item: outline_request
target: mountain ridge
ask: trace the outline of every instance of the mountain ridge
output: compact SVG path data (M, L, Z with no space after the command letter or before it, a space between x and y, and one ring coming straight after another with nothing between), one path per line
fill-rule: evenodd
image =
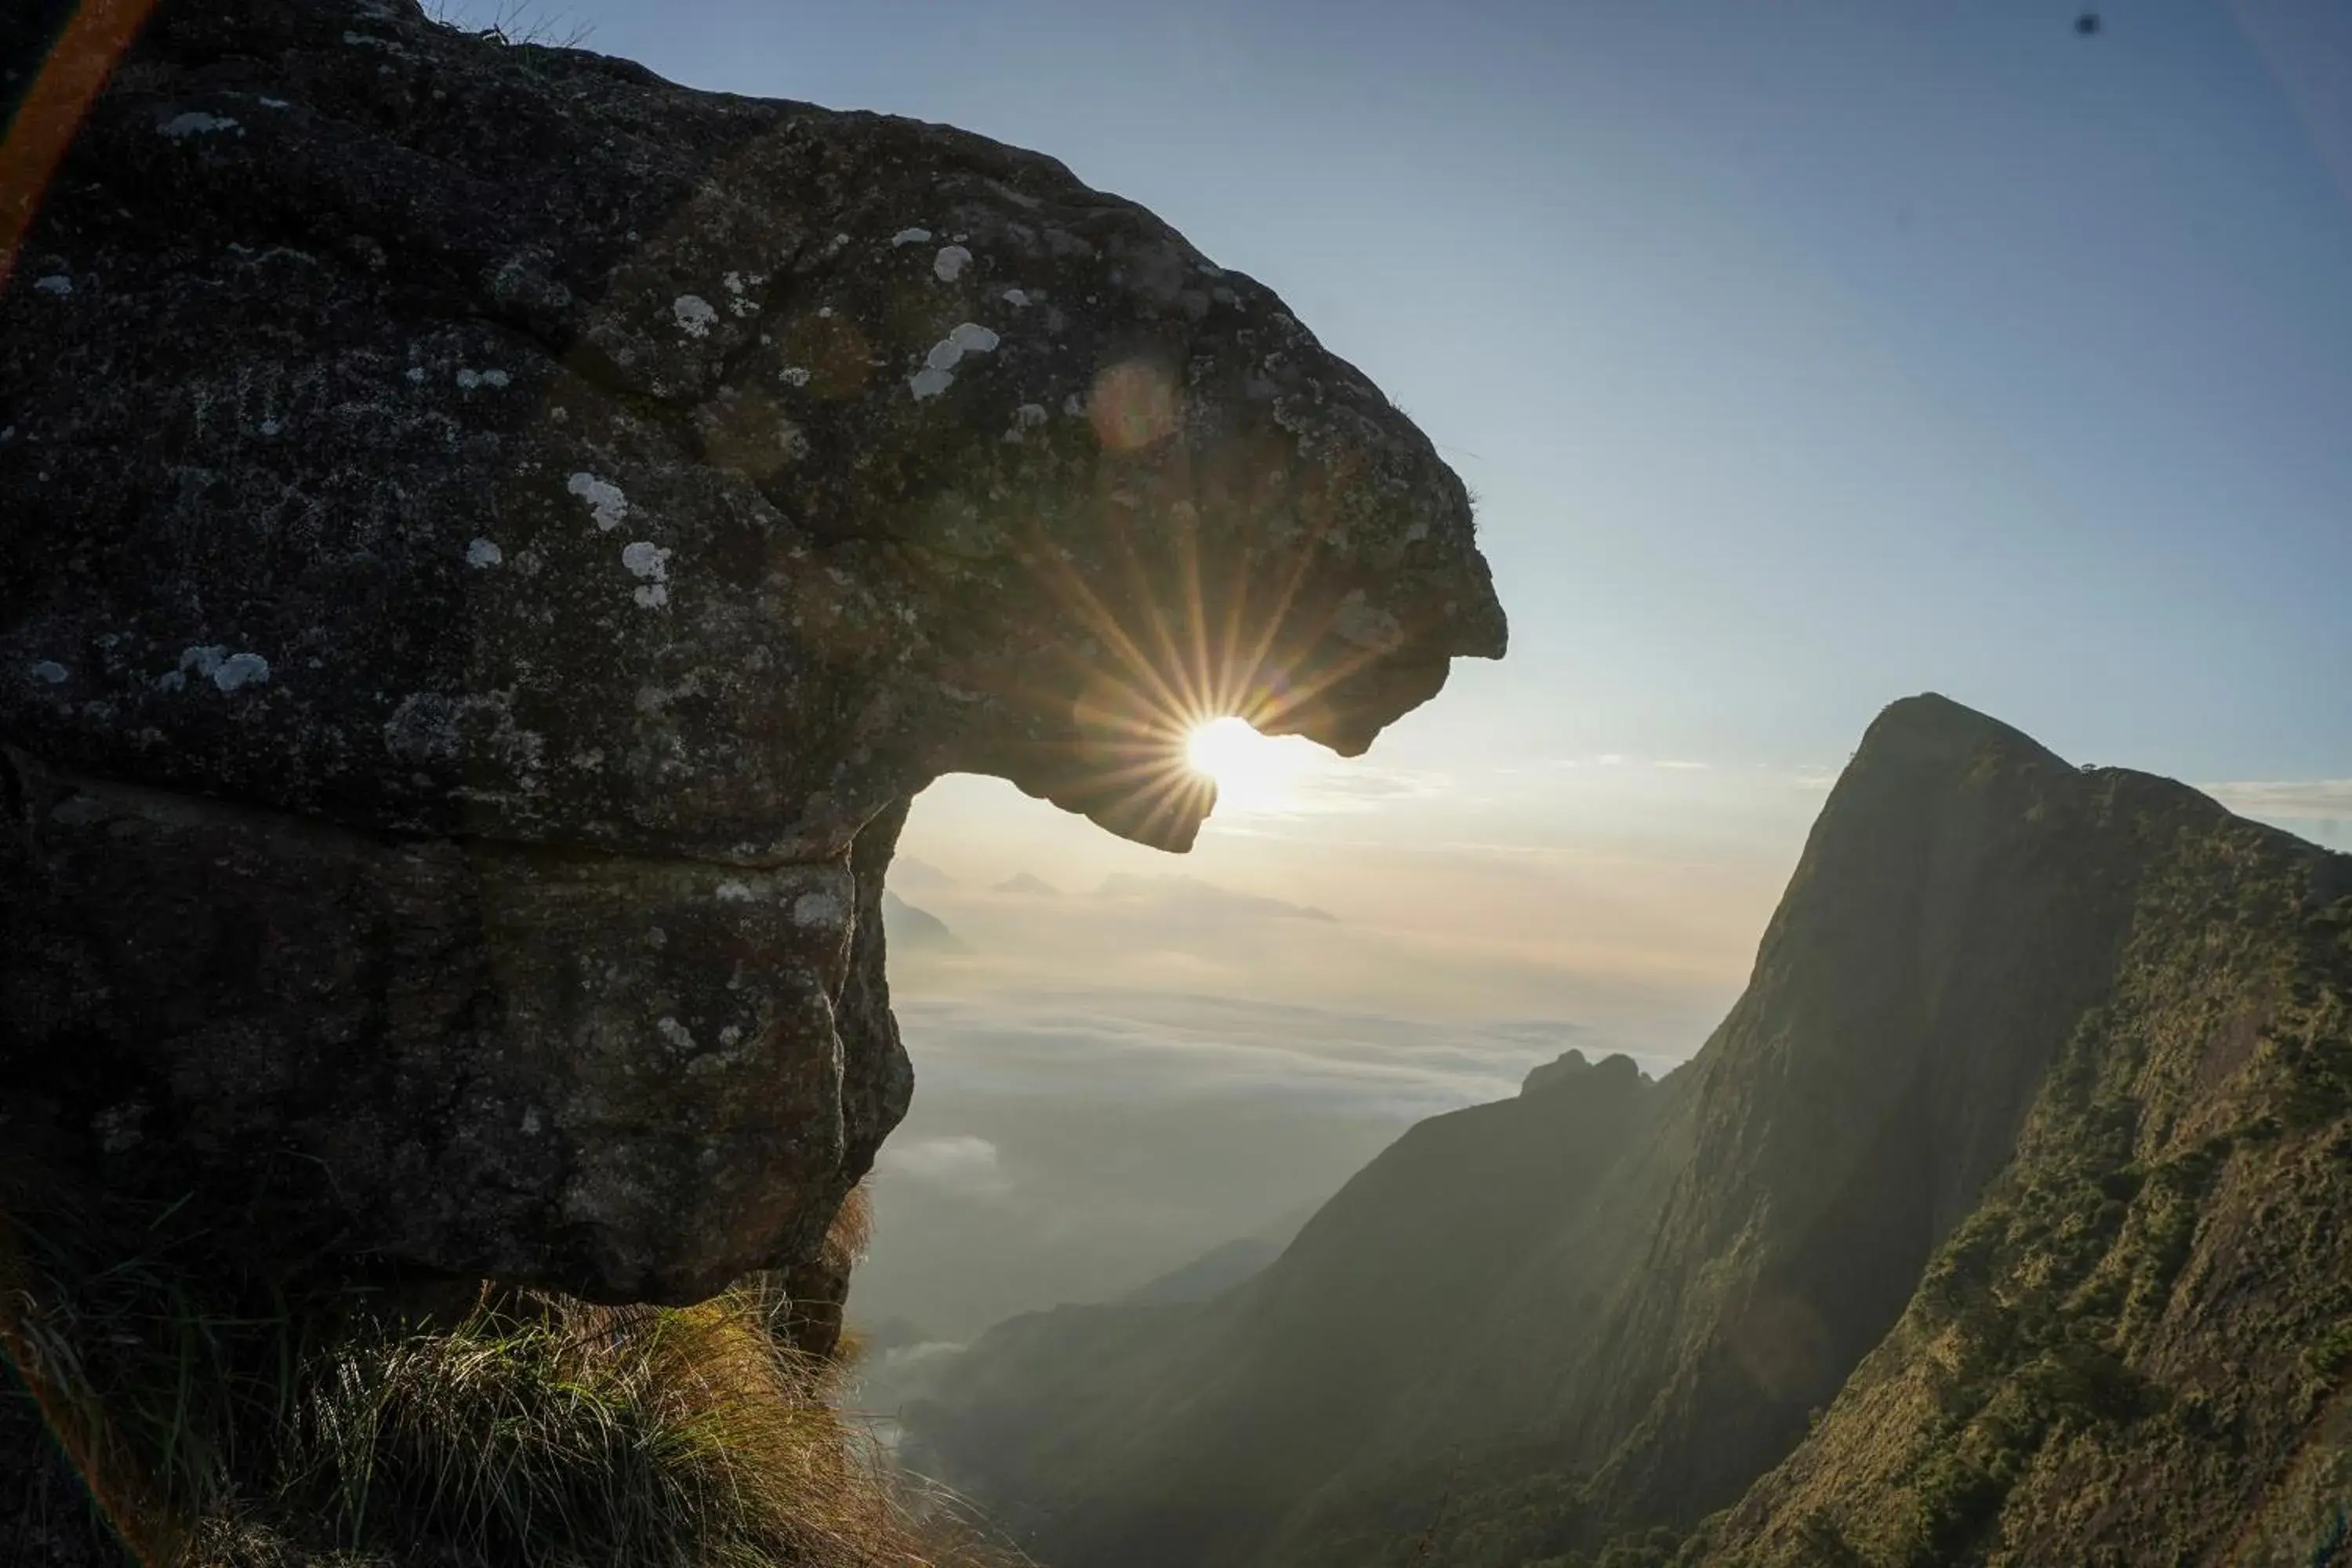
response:
M1581 1128L1591 1165L1543 1204L1523 1255L1439 1277L1445 1355L1369 1364L1381 1410L1335 1437L1284 1401L1287 1386L1202 1375L1202 1366L1283 1364L1311 1334L1276 1335L1267 1295L1284 1278L1428 1254L1429 1235L1477 1220L1477 1183L1433 1174L1420 1211L1350 1199L1422 1127L1366 1169L1256 1283L1214 1310L1104 1331L1149 1365L1094 1361L1101 1413L1022 1411L1000 1361L992 1393L918 1436L950 1460L983 1428L998 1458L979 1495L1017 1500L1048 1563L1516 1563L1585 1562L1606 1546L1700 1563L2066 1563L2082 1529L2050 1522L2063 1492L2036 1468L2070 1462L2095 1422L2122 1423L2100 1443L2156 1443L2136 1404L2101 1400L2128 1376L2170 1391L2205 1333L2230 1336L2227 1302L2183 1319L2151 1308L2009 1327L2035 1268L2128 1278L2148 1234L2178 1270L2205 1236L2260 1232L2239 1205L2260 1161L2290 1160L2290 1194L2352 1198L2318 1149L2344 1132L2352 860L2237 817L2185 785L2122 769L2078 769L2011 727L1931 694L1882 712L1825 803L1740 999L1694 1058L1649 1089L1638 1128L1613 1140ZM2290 1362L2321 1342L2352 1304L2333 1254L2306 1239L2287 1279ZM2207 1537L2176 1508L2125 1486L2135 1512L2103 1562L2148 1563ZM2202 1113L2281 1131L2175 1172L2179 1081L2201 1085ZM1973 1413L1915 1396L1973 1301L1980 1402ZM2252 1476L2307 1443L2336 1452L2336 1427L2258 1421L2239 1467ZM2059 1245L2017 1216L2048 1212L2055 1191L2102 1194L2066 1223L2100 1242ZM1016 1473L1021 1454L1054 1450L1075 1468L1066 1479ZM1237 1451L1299 1455L1238 1486ZM2219 1487L2149 1460L2186 1497ZM1862 1457L1898 1448L1912 1459L1878 1475ZM1317 1237L1345 1237L1341 1261L1315 1262ZM1557 1089L1504 1104L1580 1100L1581 1089ZM1907 1420L1907 1447L1870 1423ZM2304 1121L2261 1109L2284 1096Z

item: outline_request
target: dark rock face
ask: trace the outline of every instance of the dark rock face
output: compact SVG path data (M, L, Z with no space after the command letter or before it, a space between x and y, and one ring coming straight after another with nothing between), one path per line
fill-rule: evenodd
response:
M274 1247L362 1255L618 1299L688 1299L752 1268L805 1261L910 1092L882 976L881 881L908 799L942 772L988 771L1143 842L1185 847L1212 801L1177 763L1187 721L1226 711L1351 752L1442 685L1451 657L1500 655L1505 633L1460 484L1411 425L1251 279L1216 268L1142 208L1086 188L1058 163L943 127L678 89L623 61L464 37L392 0L166 0L95 103L0 291L0 721L8 835L0 847L0 1133L105 1184L195 1191L268 1221ZM48 37L0 22L18 93Z

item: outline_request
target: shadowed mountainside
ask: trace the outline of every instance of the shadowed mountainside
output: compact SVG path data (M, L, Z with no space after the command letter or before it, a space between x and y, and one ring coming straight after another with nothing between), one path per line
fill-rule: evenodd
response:
M1266 1274L1206 1306L1069 1310L1000 1327L909 1417L915 1451L1000 1508L1056 1568L1223 1563L1494 1564L1672 1562L1787 1565L2197 1562L2241 1535L2242 1562L2307 1561L2346 1495L2352 1279L2338 1251L2352 1190L2347 996L2352 994L2352 860L2236 817L2184 785L2120 769L2077 770L2019 732L1937 697L1883 713L1831 795L1762 943L1749 988L1696 1058L1655 1087L1609 1062L1417 1127L1334 1199Z

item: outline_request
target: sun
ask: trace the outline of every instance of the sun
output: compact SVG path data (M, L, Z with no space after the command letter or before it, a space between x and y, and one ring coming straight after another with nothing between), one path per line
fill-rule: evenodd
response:
M1184 752L1189 767L1216 783L1220 812L1270 812L1286 810L1294 804L1295 786L1305 770L1299 752L1311 750L1311 744L1295 737L1269 738L1238 717L1221 717L1198 724L1188 734Z

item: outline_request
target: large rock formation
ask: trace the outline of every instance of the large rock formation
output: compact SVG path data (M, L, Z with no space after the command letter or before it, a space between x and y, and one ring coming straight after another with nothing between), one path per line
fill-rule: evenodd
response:
M991 772L1143 842L1183 848L1212 802L1177 762L1187 721L1226 711L1351 752L1442 685L1452 657L1500 655L1505 633L1460 484L1410 423L1250 279L1213 265L1144 209L1086 187L1058 163L937 125L679 89L624 61L457 34L400 0L165 0L89 109L0 295L0 1140L83 1182L217 1205L278 1257L326 1254L625 1299L688 1300L751 1268L804 1262L910 1092L883 984L881 883L908 798L945 771ZM0 17L10 96L104 53L107 6L46 6Z
M2343 1249L2352 1203L2352 859L2241 819L2184 785L2122 769L2079 770L2012 729L1931 696L1895 703L1874 724L1823 809L1738 1003L1690 1063L1649 1087L1624 1063L1540 1068L1519 1098L1423 1122L1357 1177L1263 1276L1206 1307L1066 1309L992 1330L908 1417L912 1447L1013 1520L1055 1568L1291 1567L1925 1568L2333 1563L2352 1538L2352 1274Z

